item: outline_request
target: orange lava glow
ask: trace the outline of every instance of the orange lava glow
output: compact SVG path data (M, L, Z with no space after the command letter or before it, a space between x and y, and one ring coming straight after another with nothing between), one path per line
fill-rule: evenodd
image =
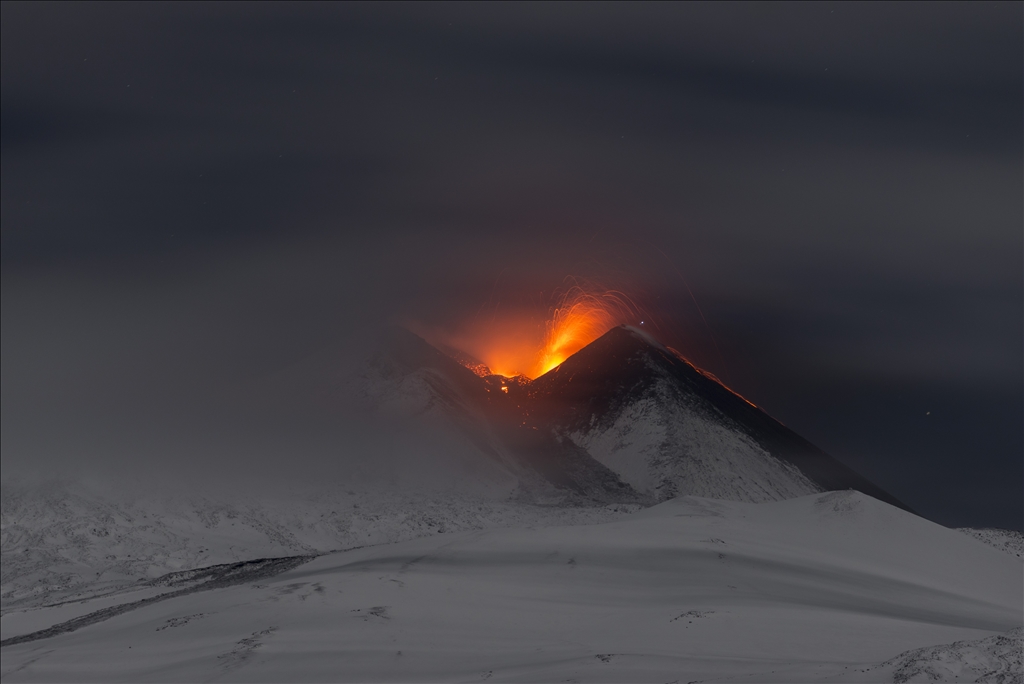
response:
M485 364L491 373L507 377L524 376L533 379L555 368L567 358L617 325L639 323L637 308L624 293L573 284L558 300L558 304L549 311L545 321L528 312L508 312L487 322L476 321L464 328L460 334L443 336L445 344L465 352L474 359ZM474 372L485 373L486 369L478 368Z
M465 323L456 331L410 326L430 342L436 344L460 363L481 377L492 375L535 379L558 367L568 358L618 325L637 325L661 330L661 326L652 320L652 326L643 326L649 315L628 296L621 291L605 289L570 278L571 287L563 292L546 317L540 318L535 307L496 310L488 319L477 317ZM729 387L711 372L700 367L671 346L668 351L699 373L722 387L754 408L759 408L756 404ZM503 381L499 390L509 394L509 388Z
M534 366L527 375L532 378L538 377L558 366L566 359L602 335L616 325L630 320L635 309L631 301L622 293L611 291L595 294L575 286L566 294L559 307L554 310L551 320L547 323L545 339Z

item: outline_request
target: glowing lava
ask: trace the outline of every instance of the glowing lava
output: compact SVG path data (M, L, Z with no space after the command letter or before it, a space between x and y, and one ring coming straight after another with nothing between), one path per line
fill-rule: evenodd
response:
M496 311L490 318L476 317L466 321L454 331L409 324L411 329L481 377L493 374L511 378L519 376L534 379L546 373L617 325L626 324L642 324L644 317L635 303L624 293L571 279L569 287L556 294L557 302L542 319L535 306L504 306L499 316Z
M458 360L479 375L491 373L507 377L522 376L533 379L549 371L616 325L639 321L637 306L622 292L583 287L575 284L564 292L543 323L524 312L504 316L485 324L479 320L464 330L461 335L446 337L445 344L466 351Z
M618 325L643 325L651 317L623 292L598 288L588 283L582 286L574 279L569 280L574 284L563 293L543 323L538 321L535 310L517 309L485 322L479 318L467 323L457 334L419 329L425 338L441 347L454 359L481 377L501 376L500 385L493 385L506 395L510 392L508 383L518 383L538 378L559 366L568 358ZM670 347L662 347L705 377L721 386L755 408L755 404L726 385L712 373L699 367L678 351Z
M564 360L590 343L618 324L630 321L634 316L636 308L625 294L611 290L596 295L575 285L563 298L561 304L555 308L551 319L548 323L543 346L539 353L535 364L526 375L535 379L561 364Z

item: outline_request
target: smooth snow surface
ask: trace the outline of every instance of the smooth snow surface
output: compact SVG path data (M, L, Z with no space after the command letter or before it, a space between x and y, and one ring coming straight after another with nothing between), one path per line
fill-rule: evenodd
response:
M987 657L1013 679L1012 649L1021 627L1024 563L1006 553L856 492L837 492L757 505L684 496L610 523L529 529L495 529L445 534L326 555L261 582L199 592L144 606L70 633L3 648L3 681L652 681L890 681L909 672L913 681L927 681L937 661L957 652L962 676L978 679Z

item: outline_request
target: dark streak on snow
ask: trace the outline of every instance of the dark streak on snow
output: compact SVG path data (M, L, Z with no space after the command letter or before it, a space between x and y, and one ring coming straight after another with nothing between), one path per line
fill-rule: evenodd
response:
M714 610L703 611L697 610L691 610L677 616L677 617L670 619L669 622L674 622L681 619L687 618L691 623L693 619L698 619L705 618L715 613Z
M81 628L154 603L201 591L226 587L272 577L297 567L313 559L316 555L304 555L279 558L261 559L212 566L200 569L168 574L152 582L169 586L178 586L187 582L201 581L201 583L155 596L102 609L35 632L16 636L0 641L0 647L24 643L52 637L77 630Z
M260 631L254 632L248 637L239 640L233 649L226 653L219 655L217 658L223 661L223 668L232 669L242 666L251 658L254 651L263 645L263 640L274 633L278 628L273 626Z

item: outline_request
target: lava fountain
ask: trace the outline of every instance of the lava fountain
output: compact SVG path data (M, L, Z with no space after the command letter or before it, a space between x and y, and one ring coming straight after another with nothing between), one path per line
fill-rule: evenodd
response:
M547 323L544 343L537 356L535 364L526 375L532 378L538 377L558 366L567 358L601 336L615 325L631 322L637 317L637 308L626 295L618 291L590 292L578 286L574 286L563 297L559 305L553 311L551 318Z
M603 289L575 282L559 295L556 304L541 321L536 315L520 312L494 318L490 322L472 321L457 335L433 336L459 360L479 375L494 374L507 377L522 376L533 379L560 365L564 360L617 325L642 323L639 309L627 295L619 291Z

